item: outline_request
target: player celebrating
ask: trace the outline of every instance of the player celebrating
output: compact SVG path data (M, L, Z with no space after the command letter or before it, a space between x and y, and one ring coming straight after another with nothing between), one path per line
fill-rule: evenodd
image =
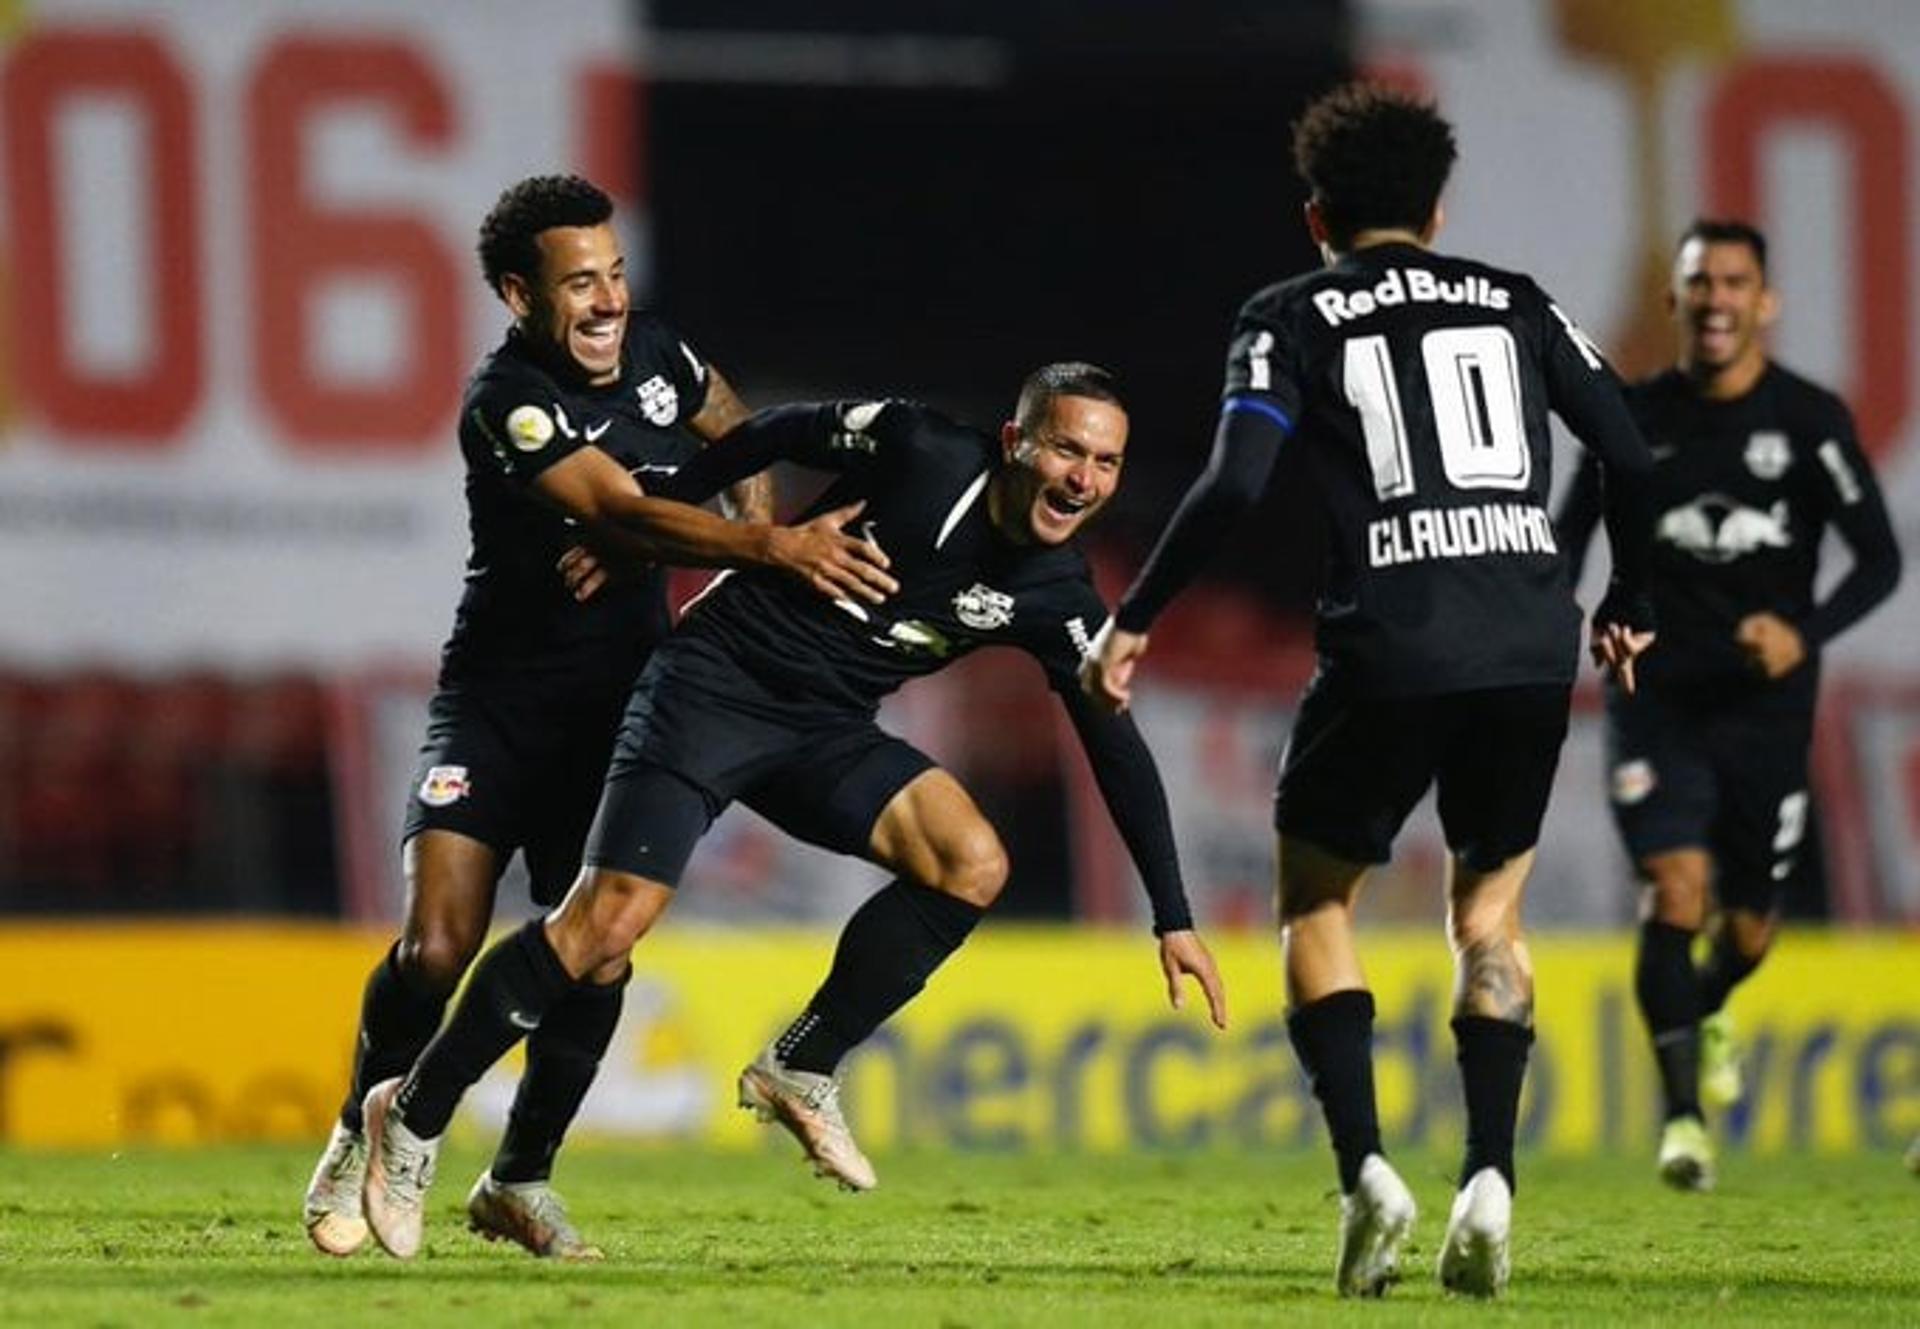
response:
M1656 457L1651 587L1664 639L1634 694L1610 688L1606 709L1611 802L1616 825L1644 885L1634 989L1653 1042L1667 1112L1657 1160L1661 1177L1678 1189L1709 1190L1715 1171L1701 1099L1725 1106L1741 1095L1739 1064L1723 1009L1730 992L1758 967L1774 935L1780 890L1806 846L1808 765L1821 647L1891 594L1900 576L1900 554L1873 474L1858 447L1851 417L1839 398L1769 360L1763 334L1778 313L1761 232L1740 221L1697 221L1681 236L1668 297L1680 344L1677 365L1633 387L1628 400ZM1582 470L1562 507L1561 526L1575 569L1595 524L1597 478ZM1813 593L1823 532L1836 526L1852 553L1852 569L1818 604ZM1719 924L1704 964L1696 969L1691 952L1712 900L1719 904Z
M531 177L504 191L480 230L483 276L513 314L513 328L470 380L459 422L472 540L464 593L447 646L403 829L407 904L402 934L367 981L350 1091L305 1197L305 1230L321 1251L346 1256L366 1239L361 1193L367 1154L360 1105L369 1086L407 1069L438 1028L449 996L485 936L499 876L516 849L524 853L536 902L557 901L576 868L624 700L650 647L668 628L662 573L647 568L583 603L570 594L555 561L584 534L673 562L777 567L835 596L877 599L892 585L871 546L839 532L843 511L797 531L765 525L766 494L749 486L736 490L763 520L739 524L641 492L747 416L729 386L658 318L631 308L608 196L578 177ZM499 1153L469 1197L474 1227L552 1258L598 1258L572 1227L549 1181L554 1154L619 1020L624 973L609 968L600 983L571 990L529 1041L527 1066Z
M1612 374L1590 342L1527 276L1430 251L1455 150L1451 127L1428 105L1367 85L1349 85L1316 101L1294 129L1294 160L1311 189L1306 223L1328 262L1324 270L1264 289L1243 306L1234 332L1213 455L1118 609L1086 674L1090 691L1123 708L1155 613L1202 565L1237 514L1259 497L1281 446L1303 449L1330 519L1330 550L1317 624L1318 671L1300 704L1277 789L1278 885L1291 1040L1327 1118L1344 1197L1335 1284L1343 1295L1378 1295L1393 1278L1416 1205L1382 1152L1370 1055L1374 1006L1354 944L1353 907L1370 865L1387 861L1398 827L1432 783L1449 846L1448 921L1456 968L1453 1021L1468 1113L1465 1160L1438 1267L1447 1288L1492 1296L1507 1282L1515 1117L1532 1036L1532 973L1521 929L1521 900L1567 721L1580 624L1548 518L1551 407L1618 473L1650 465ZM1594 617L1595 656L1630 680L1633 658L1652 638L1625 558L1618 586ZM1609 514L1631 551L1630 511L1623 502Z
M998 441L922 408L898 402L799 406L763 413L680 478L693 492L779 458L841 472L816 509L863 503L861 532L886 551L901 588L885 607L824 603L757 571L715 585L651 661L630 703L580 876L558 910L487 952L448 1024L405 1078L374 1087L365 1106L371 1150L366 1214L380 1244L403 1259L419 1249L424 1196L441 1136L461 1093L521 1036L582 990L626 971L628 951L665 910L695 844L726 804L739 797L802 839L882 864L899 875L856 911L842 933L830 972L804 1011L739 1077L741 1102L792 1130L819 1173L857 1191L877 1183L840 1112L834 1071L843 1056L917 993L940 964L961 945L1004 885L1008 863L997 836L954 777L873 722L881 697L987 644L1015 645L1037 658L1067 708L1150 896L1169 998L1181 1005L1180 975L1198 978L1216 1026L1225 1027L1224 995L1212 959L1190 923L1159 774L1131 719L1105 715L1080 695L1075 672L1104 609L1072 537L1105 503L1119 480L1128 422L1107 374L1089 365L1059 363L1033 373Z

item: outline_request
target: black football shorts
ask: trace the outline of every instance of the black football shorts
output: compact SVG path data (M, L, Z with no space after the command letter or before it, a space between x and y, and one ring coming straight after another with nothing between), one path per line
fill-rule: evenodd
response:
M841 707L797 704L774 694L713 644L682 634L656 651L630 699L586 850L586 862L677 886L699 838L727 805L737 799L801 840L838 852L866 857L874 824L897 792L935 764L928 756L879 728L868 714Z
M402 842L429 828L456 832L493 847L504 862L517 850L523 852L535 902L546 907L558 903L577 873L585 839L600 795L625 692L526 694L500 689L443 688L430 702L427 731L410 788Z
M1429 788L1437 786L1438 813L1450 851L1474 870L1491 871L1536 844L1568 725L1569 687L1559 684L1517 686L1422 696L1380 697L1359 692L1330 675L1319 674L1304 693L1282 760L1275 805L1275 826L1281 832L1358 863L1385 863L1403 822Z
M1695 690L1679 693L1643 688L1632 697L1609 687L1606 705L1606 752L1610 808L1628 853L1637 862L1661 853L1690 848L1708 851L1715 860L1715 891L1721 905L1769 912L1805 850L1809 816L1808 757L1812 734L1812 706L1757 704L1747 690Z

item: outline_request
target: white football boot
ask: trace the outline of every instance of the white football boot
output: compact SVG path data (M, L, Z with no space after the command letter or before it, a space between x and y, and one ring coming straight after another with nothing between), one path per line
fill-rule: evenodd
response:
M344 1124L336 1122L310 1181L304 1200L304 1226L311 1242L322 1252L341 1258L352 1254L365 1242L369 1229L363 1214L363 1191L367 1168L367 1143L364 1133L350 1131Z
M741 1072L738 1082L739 1106L753 1110L761 1122L778 1121L799 1141L817 1176L834 1179L844 1191L859 1192L874 1189L878 1179L873 1167L856 1144L846 1123L839 1102L839 1085L834 1076L786 1068L771 1045Z
M489 1169L480 1176L468 1195L469 1228L491 1241L506 1239L517 1243L539 1258L572 1262L593 1262L605 1259L601 1249L585 1241L570 1220L560 1196L548 1182L503 1183L494 1179Z
M1439 1280L1447 1290L1485 1298L1497 1296L1507 1285L1510 1271L1509 1246L1513 1194L1499 1170L1488 1166L1475 1173L1455 1196L1438 1265Z
M1711 1139L1704 1124L1696 1117L1682 1116L1668 1121L1663 1128L1657 1158L1658 1175L1670 1186L1678 1190L1704 1192L1712 1190L1715 1183L1714 1154Z
M369 1159L364 1190L364 1214L374 1237L389 1254L401 1259L411 1259L422 1245L425 1195L432 1184L441 1138L421 1139L392 1114L393 1101L403 1081L396 1077L375 1086L366 1096L363 1111Z
M1392 1166L1379 1154L1369 1154L1363 1161L1354 1191L1342 1197L1340 1241L1335 1280L1339 1295L1351 1297L1379 1297L1397 1279L1400 1248L1409 1233L1417 1213L1413 1196Z

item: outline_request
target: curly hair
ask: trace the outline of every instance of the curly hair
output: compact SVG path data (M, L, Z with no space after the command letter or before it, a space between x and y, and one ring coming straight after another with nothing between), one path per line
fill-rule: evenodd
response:
M1336 249L1345 249L1360 230L1382 228L1421 230L1429 222L1457 155L1453 129L1432 103L1374 84L1348 83L1311 103L1292 129L1295 168L1311 190Z
M522 179L502 192L480 226L477 250L485 280L497 295L502 294L502 278L510 273L531 279L538 274L540 256L536 241L539 233L554 227L592 227L606 222L614 212L611 197L592 183L576 175L544 175Z

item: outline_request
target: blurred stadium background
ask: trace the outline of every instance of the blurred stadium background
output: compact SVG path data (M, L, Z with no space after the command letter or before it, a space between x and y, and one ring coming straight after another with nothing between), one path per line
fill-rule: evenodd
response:
M1748 215L1769 231L1785 307L1776 354L1849 398L1911 559L1920 546L1915 276L1920 10L1900 0L1810 6L1795 0L1112 0L1104 4L718 0L306 4L300 0L10 0L0 18L0 1146L322 1139L342 1088L361 982L398 913L395 827L466 546L453 416L464 375L504 325L470 255L475 225L504 183L539 170L581 169L617 194L640 287L757 405L812 395L912 395L996 423L1023 371L1046 358L1094 358L1122 375L1136 420L1126 485L1094 544L1115 595L1207 449L1227 325L1246 292L1310 264L1286 133L1306 97L1359 70L1433 92L1462 134L1443 245L1533 272L1633 372L1659 365L1670 346L1658 299L1672 237L1694 213ZM1316 523L1281 475L1260 517L1161 628L1140 715L1169 781L1192 894L1234 986L1236 1028L1222 1038L1164 1010L1129 866L1035 670L982 657L898 697L890 721L960 773L1004 831L1016 868L998 920L854 1069L849 1096L871 1142L1003 1148L1309 1144L1320 1131L1286 1048L1269 926L1271 770L1305 671ZM1800 925L1734 1008L1753 1040L1752 1095L1721 1127L1736 1148L1899 1148L1920 1126L1920 576L1830 652L1817 757L1825 855L1791 892ZM821 974L834 928L877 879L734 812L703 848L669 927L645 946L617 1047L587 1114L595 1132L747 1141L724 1096L732 1073ZM1549 1150L1649 1149L1654 1097L1630 990L1631 887L1604 811L1594 697L1582 696L1535 879L1543 1026L1525 1133ZM1415 1144L1456 1138L1436 827L1425 814L1369 897L1388 1136ZM482 1123L504 1113L508 1067L468 1105Z

